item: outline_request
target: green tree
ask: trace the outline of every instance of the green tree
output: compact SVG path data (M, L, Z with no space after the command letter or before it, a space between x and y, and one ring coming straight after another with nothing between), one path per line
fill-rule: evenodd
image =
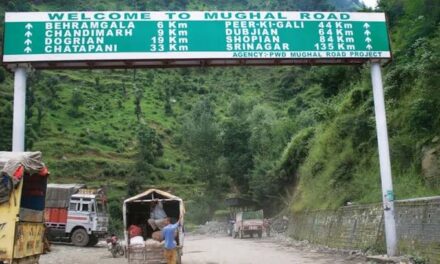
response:
M140 177L130 177L127 183L127 196L130 197L139 194L142 190L142 183L143 183L141 179L138 178Z
M122 78L121 89L122 87L121 91L122 89L122 95L125 99L127 96L127 92L125 78Z
M102 90L102 86L100 81L100 77L98 76L96 76L95 79L95 89L99 92L103 91Z
M6 6L6 10L12 12L23 12L30 11L31 9L31 5L30 1L24 0L11 0L9 1L8 1Z
M3 83L4 82L6 77L5 70L2 68L0 68L0 83Z
M41 126L42 120L44 117L46 113L45 110L45 106L44 108L45 103L42 102L41 99L36 103L37 115L37 124L38 130Z
M172 97L172 90L171 83L167 82L165 83L164 92L164 108L165 114L170 115L172 115L173 111L171 103Z
M250 173L250 171L253 167L252 152L250 147L249 140L251 133L247 114L250 109L250 105L241 98L237 97L229 104L227 118L222 123L222 134L223 156L225 157L224 172L233 180L236 187L243 193L247 193L249 188L248 184Z
M225 189L228 189L227 179L221 175L219 167L219 158L221 157L220 130L215 117L214 107L210 98L206 97L196 103L190 113L184 119L181 131L184 146L188 155L194 164L194 172L197 178L206 184L205 197L208 204L208 210L207 215L211 215L218 206L222 199Z
M135 84L134 85L134 90L135 102L134 100L135 106L135 114L138 121L138 123L141 119L142 113L142 109L141 104L143 96L144 91Z
M7 151L13 150L12 149L12 117L13 113L12 108L13 110L12 103L12 99L11 99L7 101L0 101L3 104L0 104L0 129L1 133L0 140L0 149Z
M69 115L73 117L78 117L82 115L80 110L80 106L82 106L84 102L84 99L82 94L81 91L75 88L72 93L70 101L71 105L71 108L69 112Z
M163 146L161 141L155 130L151 128L144 124L139 124L137 131L138 149L137 161L136 166L138 172L147 173L151 170L151 167L154 162L163 155Z
M56 103L59 99L59 97L58 92L60 88L59 86L60 80L58 76L51 76L47 78L46 78L43 86L43 90L45 94L45 97L47 97L47 106L52 109L56 109L57 108L57 104Z

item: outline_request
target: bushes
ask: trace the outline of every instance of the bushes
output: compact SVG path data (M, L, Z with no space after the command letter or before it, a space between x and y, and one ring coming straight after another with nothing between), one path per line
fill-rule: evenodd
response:
M295 135L289 143L284 151L278 164L276 170L281 172L281 170L285 171L287 175L291 175L297 171L299 167L307 157L309 151L311 139L312 139L315 133L315 128L306 128Z
M414 133L426 132L430 132L434 128L438 127L439 116L435 114L438 108L438 103L434 98L426 97L421 97L423 98L418 98L412 101L409 106L408 113L408 124L411 129Z
M5 70L2 68L0 68L0 83L3 83L4 82L6 77Z
M211 206L206 197L194 197L193 200L190 200L185 203L187 213L185 217L185 220L191 223L199 224L203 224L207 221L211 219L211 214L210 212L212 211Z
M66 176L73 177L77 177L81 178L86 182L102 178L114 177L125 178L131 175L131 167L134 165L131 163L121 163L121 162L103 159L91 158L90 157L85 159L75 158L68 158L59 160L55 160L47 159L48 166L50 169L53 177L61 177L65 178Z

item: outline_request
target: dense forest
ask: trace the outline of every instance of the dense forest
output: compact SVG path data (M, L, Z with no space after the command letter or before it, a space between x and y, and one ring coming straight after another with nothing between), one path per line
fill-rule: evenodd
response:
M188 201L189 219L195 223L205 221L217 210L223 209L223 199L231 195L241 195L257 201L272 215L282 208L298 211L313 208L336 208L348 202L367 203L381 201L381 194L373 100L369 64L358 66L242 67L208 68L33 71L28 78L26 114L26 149L41 150L52 172L51 182L86 182L90 184L107 186L111 195L110 213L117 218L120 214L120 201L150 185L173 190ZM440 26L440 0L380 0L377 10L388 13L393 59L383 70L394 187L398 199L440 194L440 110ZM357 0L272 1L260 0L196 0L165 0L161 1L135 0L115 1L12 0L0 2L0 16L6 11L106 10L303 10L370 11ZM0 150L11 150L13 82L11 73L0 68Z

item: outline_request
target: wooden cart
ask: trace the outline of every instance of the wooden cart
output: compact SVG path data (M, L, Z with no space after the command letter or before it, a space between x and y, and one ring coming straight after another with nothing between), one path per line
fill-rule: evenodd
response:
M132 225L136 225L141 227L144 241L152 237L153 230L148 226L147 221L150 215L150 204L156 201L162 202L164 211L166 212L167 216L177 220L180 218L181 224L178 229L176 237L177 251L177 263L180 264L183 251L184 233L183 222L183 216L185 212L183 201L182 199L167 192L156 189L149 189L149 190L125 200L123 206L124 229L124 233L126 244L126 255L129 264L159 264L166 263L163 246L153 246L147 245L143 246L137 245L130 245L130 241L128 232L128 228Z

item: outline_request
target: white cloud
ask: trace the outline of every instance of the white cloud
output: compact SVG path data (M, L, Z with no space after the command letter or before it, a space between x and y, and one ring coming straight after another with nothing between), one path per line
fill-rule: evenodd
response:
M375 8L377 5L377 1L379 0L363 0L364 4L368 7L370 7Z

